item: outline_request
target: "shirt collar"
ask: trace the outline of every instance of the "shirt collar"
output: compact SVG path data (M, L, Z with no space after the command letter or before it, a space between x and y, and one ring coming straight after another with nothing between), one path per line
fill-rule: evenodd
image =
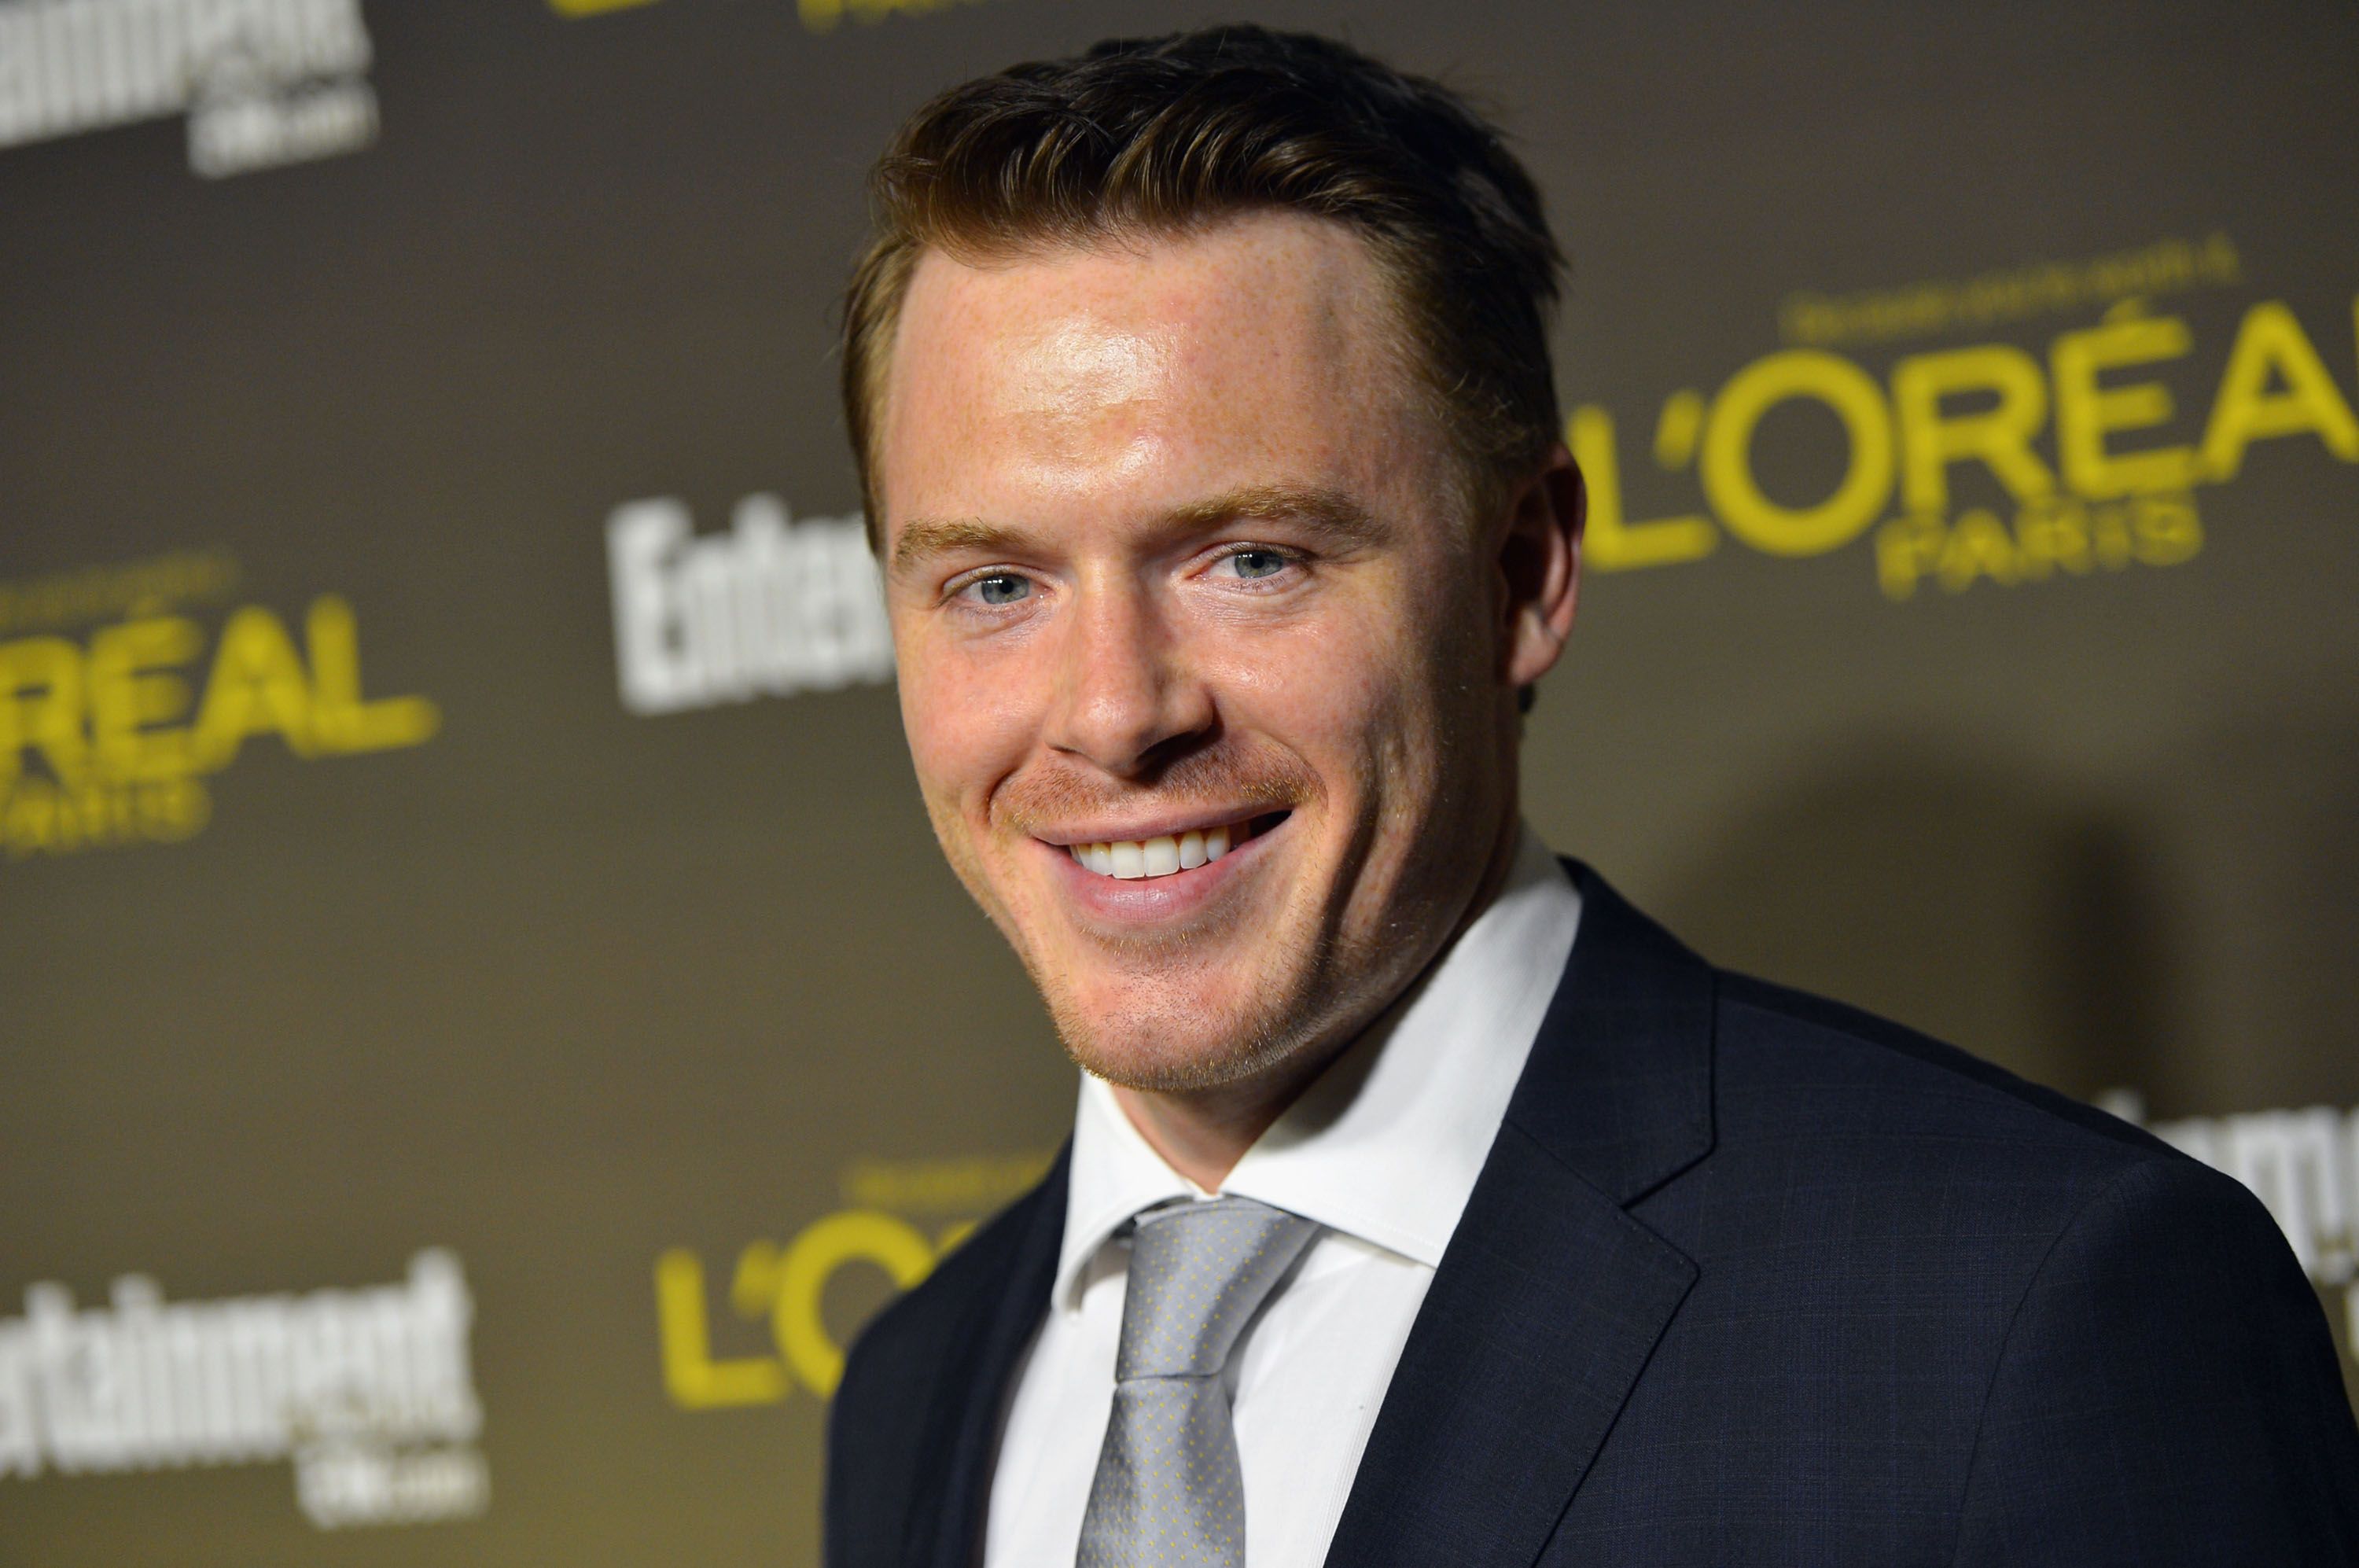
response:
M1220 1189L1298 1214L1430 1268L1437 1267L1489 1151L1574 942L1581 909L1580 894L1545 845L1525 827L1505 888L1431 968L1323 1073L1245 1154ZM1133 1126L1105 1083L1085 1073L1076 1115L1065 1229L1052 1301L1078 1310L1082 1276L1104 1243L1136 1214L1166 1202L1210 1197L1168 1166Z

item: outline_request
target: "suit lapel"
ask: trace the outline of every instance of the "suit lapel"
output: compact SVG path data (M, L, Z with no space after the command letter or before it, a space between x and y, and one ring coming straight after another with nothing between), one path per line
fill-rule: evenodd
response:
M1580 937L1500 1132L1424 1302L1389 1388L1326 1561L1358 1568L1448 1563L1473 1568L1527 1568L1544 1547L1697 1273L1692 1262L1627 1214L1625 1206L1703 1156L1711 1147L1711 970L1582 867L1573 868L1584 898Z
M950 1346L916 1455L912 1508L903 1561L913 1568L971 1568L981 1560L980 1527L995 1455L998 1423L1016 1367L1048 1306L1062 1231L1068 1190L1069 1143L1023 1206L1030 1212L1008 1215L1016 1224L1014 1245L986 1277L974 1286Z

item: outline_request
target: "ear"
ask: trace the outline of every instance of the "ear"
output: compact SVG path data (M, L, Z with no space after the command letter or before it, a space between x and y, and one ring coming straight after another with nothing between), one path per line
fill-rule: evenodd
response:
M1553 445L1542 464L1512 495L1498 562L1505 587L1502 674L1510 686L1527 687L1552 668L1561 654L1575 618L1581 574L1581 548L1586 515L1586 491L1581 472L1566 446Z

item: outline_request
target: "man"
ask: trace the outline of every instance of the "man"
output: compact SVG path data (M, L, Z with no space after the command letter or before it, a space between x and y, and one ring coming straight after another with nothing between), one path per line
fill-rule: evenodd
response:
M881 234L853 281L844 328L846 405L886 581L908 736L929 817L951 864L1026 964L1084 1079L1072 1139L1043 1182L881 1317L855 1348L833 1414L826 1541L834 1568L882 1565L2247 1563L2359 1562L2359 1446L2319 1306L2264 1211L2241 1189L2121 1124L1871 1018L1714 971L1518 825L1516 761L1524 692L1558 659L1574 618L1583 495L1560 428L1543 326L1560 267L1535 189L1492 129L1445 92L1321 39L1236 27L1101 49L966 84L920 110L878 168Z

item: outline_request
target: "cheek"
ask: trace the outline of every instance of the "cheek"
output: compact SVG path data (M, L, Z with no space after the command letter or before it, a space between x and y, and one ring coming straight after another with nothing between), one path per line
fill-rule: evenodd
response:
M1468 753L1470 727L1490 710L1480 635L1468 619L1470 612L1443 562L1418 579L1424 586L1386 597L1382 612L1353 617L1332 629L1321 680L1304 691L1305 709L1330 737L1330 746L1353 755L1371 790L1382 795L1389 827L1408 830L1463 782L1455 776Z
M1382 786L1375 773L1391 771L1390 761L1421 727L1414 717L1425 705L1419 695L1432 682L1414 638L1378 605L1364 604L1290 628L1278 646L1256 645L1237 649L1220 673L1223 709L1235 729L1266 735L1298 755L1317 774L1323 789L1339 800Z
M1036 725L1027 725L1024 687L1014 670L990 668L959 647L933 645L921 637L898 637L897 681L904 725L919 784L930 801L971 804L1021 762Z

